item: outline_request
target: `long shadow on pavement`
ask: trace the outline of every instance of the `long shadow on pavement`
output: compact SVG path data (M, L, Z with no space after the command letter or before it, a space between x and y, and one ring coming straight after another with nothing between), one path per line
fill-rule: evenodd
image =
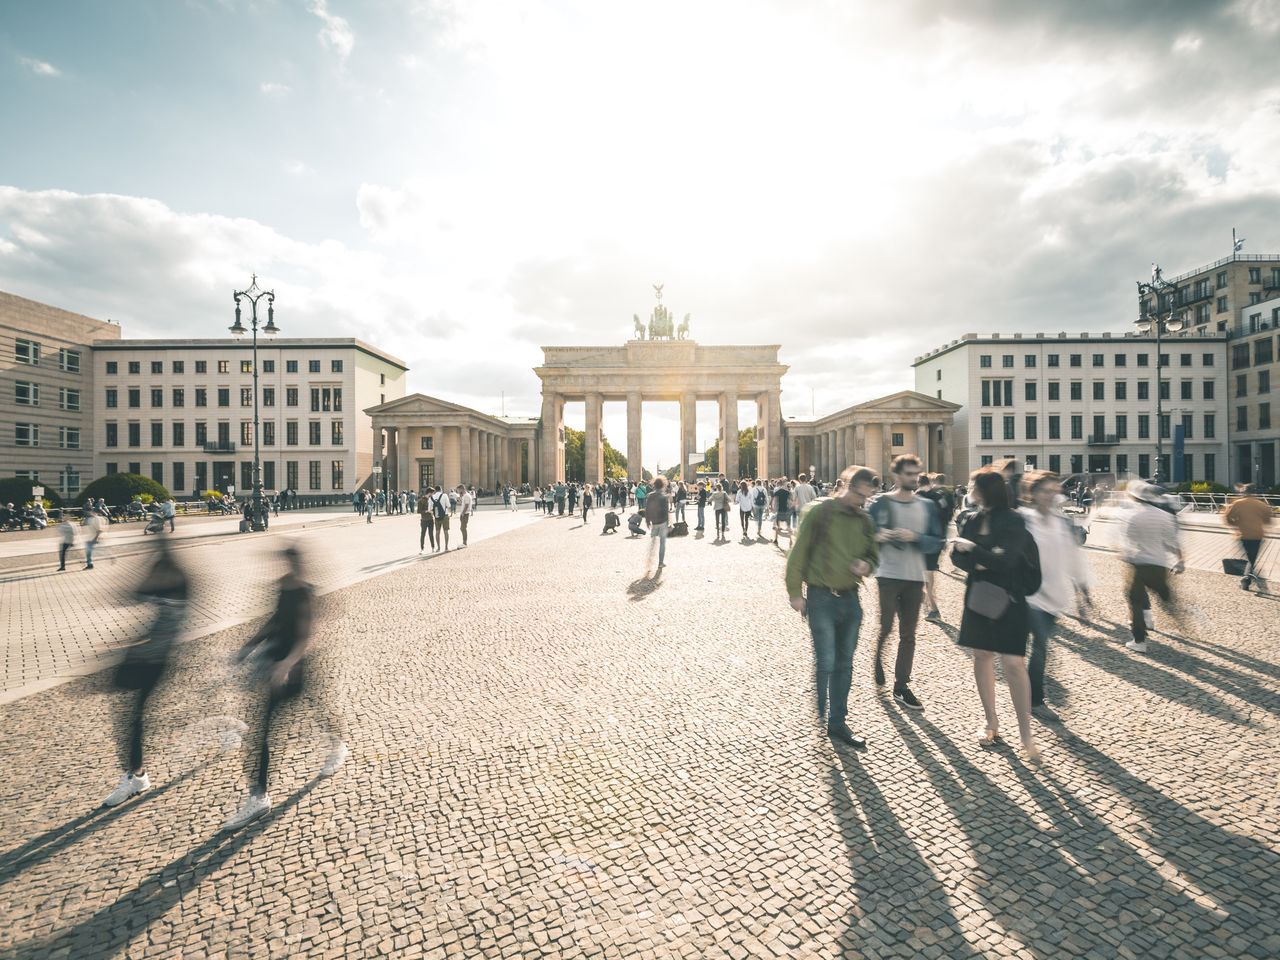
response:
M13 960L39 960L60 954L84 960L115 955L138 937L145 936L150 925L178 904L186 895L195 893L206 878L219 869L269 826L294 807L312 791L320 780L314 778L290 798L238 832L220 832L193 849L182 853L136 887L84 920L44 941L28 943L12 955Z
M869 773L850 752L837 748L837 762L831 766L829 781L836 816L847 851L848 863L853 876L851 889L857 904L837 942L839 956L868 957L887 955L913 938L918 927L930 928L947 958L977 958L982 955L966 941L945 889ZM881 930L898 925L896 943L890 945L872 937L872 931L860 927L861 918L867 918Z

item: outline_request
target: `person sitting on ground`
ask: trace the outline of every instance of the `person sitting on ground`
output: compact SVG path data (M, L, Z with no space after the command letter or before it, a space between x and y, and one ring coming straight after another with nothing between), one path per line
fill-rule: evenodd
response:
M629 516L628 521L628 528L632 537L643 536L643 516L641 512L637 511Z
M603 534L608 534L617 532L617 528L621 526L620 519L615 511L609 511L605 513Z

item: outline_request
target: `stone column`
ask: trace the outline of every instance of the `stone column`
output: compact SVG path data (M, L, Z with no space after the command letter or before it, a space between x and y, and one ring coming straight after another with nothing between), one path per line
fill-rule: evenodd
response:
M846 442L846 437L844 428L839 428L836 432L835 437L836 459L834 475L838 476L848 464Z
M721 415L721 445L720 470L727 479L735 481L739 478L740 472L738 438L739 431L738 422L738 398L736 393L727 392L720 397Z
M767 393L761 392L756 395L756 437L757 449L755 477L769 477L773 476L768 471L770 460L771 447L774 443L773 429L769 419L769 397Z
M865 424L859 423L854 425L853 430L853 462L862 466L866 466L866 449Z
M927 471L929 467L928 451L929 445L929 424L916 424L916 453L920 458L924 464L923 469Z
M490 490L496 489L498 478L497 447L497 436L491 432L486 434L488 466L487 477L488 475L487 485Z
M680 424L681 476L684 481L691 483L695 480L696 469L692 463L693 456L696 445L696 398L694 394L684 393L680 401Z
M457 461L458 467L457 474L459 483L469 485L472 481L469 465L470 457L470 426L460 425L458 431ZM444 475L441 461L443 450L437 450L437 475Z
M373 467L381 462L383 455L383 428L374 425L372 432L372 450L369 477L367 481L368 487L376 491L377 488L374 475ZM217 486L220 481L219 477L211 475L211 485ZM302 483L302 475L300 471L298 482ZM300 464L300 469L306 465Z
M386 430L387 459L385 466L385 488L390 492L395 489L397 475L398 455L397 428L389 426Z
M409 445L409 432L407 428L397 428L397 459L398 463L397 478L397 490L406 491L410 489L411 468L414 462L412 450Z
M601 482L604 475L604 462L601 424L603 399L599 393L588 393L585 399L586 412L584 449L585 457L585 481L593 484Z
M774 478L781 476L783 472L783 432L780 396L780 390L775 389L768 392L767 414L771 439L769 450L768 476Z
M638 482L643 477L642 456L642 421L643 399L641 393L633 392L627 394L627 443L628 479L633 483Z
M880 474L883 480L888 481L890 465L893 459L892 448L892 424L888 422L881 423L882 447L882 465L880 469Z
M943 423L939 425L940 438L937 442L937 455L940 472L944 474L948 483L953 485L959 482L954 474L956 467L956 462L952 445L952 424Z
M480 470L480 445L481 433L479 429L473 427L470 431L470 439L468 455L469 465L470 484L479 487L482 481L482 476Z
M563 438L563 404L558 394L544 390L542 407L541 470L543 485L552 484L563 478L564 449Z

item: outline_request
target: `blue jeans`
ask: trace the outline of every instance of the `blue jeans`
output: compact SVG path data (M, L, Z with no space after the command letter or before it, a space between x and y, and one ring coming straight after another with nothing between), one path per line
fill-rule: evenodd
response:
M852 674L852 663L862 617L862 612L857 592L853 591L837 596L820 587L810 587L807 600L807 614L814 647L816 683L819 709L828 704L828 727L836 727L846 721Z
M704 529L705 504L699 503L697 507L697 529L700 530Z
M1053 615L1038 609L1033 606L1029 606L1031 633L1031 651L1028 667L1031 686L1031 705L1043 704L1044 700L1044 679L1047 657L1047 643L1057 618Z
M658 538L659 550L658 563L662 566L665 562L665 552L667 541L669 525L666 522L653 524L650 531L650 536Z

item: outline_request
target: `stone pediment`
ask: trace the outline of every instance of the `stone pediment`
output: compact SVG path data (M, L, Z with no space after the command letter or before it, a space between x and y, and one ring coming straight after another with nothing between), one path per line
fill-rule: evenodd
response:
M369 416L391 414L410 416L419 416L443 413L484 415L470 408L419 393L415 393L365 409L365 412Z
M894 394L857 404L848 409L855 412L907 411L931 412L954 412L960 409L961 405L933 397L911 390L905 390Z

